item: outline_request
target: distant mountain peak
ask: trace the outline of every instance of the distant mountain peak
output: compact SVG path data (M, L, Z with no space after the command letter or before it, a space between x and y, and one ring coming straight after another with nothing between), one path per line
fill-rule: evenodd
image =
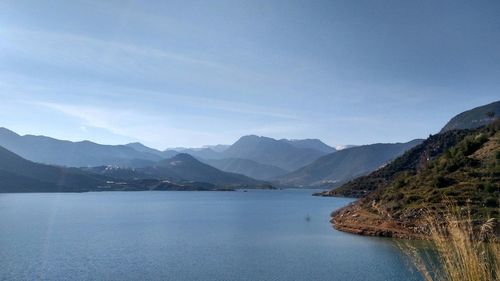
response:
M332 153L336 151L336 149L326 144L320 140L318 139L280 139L281 142L284 142L298 148L303 148L312 149L326 153Z
M260 138L263 136L259 136L254 134L249 134L251 135L245 135L241 137L240 138L240 139L249 138Z
M319 145L304 141L291 142L287 140L277 140L269 137L253 135L247 135L242 137L227 149L222 152L223 158L234 158L249 159L259 163L278 167L284 170L291 171L308 164L320 157L335 150L323 144Z
M268 137L255 135L247 135L240 137L238 141L236 141L236 143L241 142L255 142L263 140L275 140L273 139Z
M146 146L139 142L132 142L125 145L130 146L141 146L145 147Z
M179 153L167 160L182 161L190 161L192 160L197 161L193 156L187 153Z

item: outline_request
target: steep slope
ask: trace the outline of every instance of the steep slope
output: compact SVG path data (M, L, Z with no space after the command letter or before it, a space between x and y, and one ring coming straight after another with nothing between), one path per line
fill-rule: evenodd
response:
M201 159L201 161L209 165L226 172L236 173L244 175L253 178L263 180L267 180L284 174L288 172L278 167L269 165L261 164L252 160L235 158L228 158L226 159Z
M43 136L37 136L29 135L21 136L5 128L0 128L0 145L24 158L35 162L72 167L81 167L107 165L118 165L127 166L131 160L141 159L145 160L156 161L163 159L159 155L138 151L131 147L123 145L101 145L88 141L74 142L55 139Z
M441 132L457 129L472 129L480 127L486 125L490 123L496 118L500 117L500 100L492 103L469 110L461 113L452 118L442 129Z
M419 144L422 140L414 140L406 143L384 144L376 144L360 146L346 149L323 156L310 164L295 171L278 178L277 180L281 185L296 186L303 186L336 185L358 176L366 174L378 168L404 153L407 150Z
M264 164L275 166L285 170L291 171L306 165L326 154L325 153L314 149L297 147L286 142L273 139L272 138L250 135L241 138L227 149L221 153L224 156L221 158L232 158L249 159Z
M267 183L253 179L243 175L225 172L203 163L188 154L182 153L168 159L162 160L152 167L143 168L137 170L143 173L153 176L167 179L178 180L185 180L210 183L223 186L232 187L240 187L244 186L255 187L264 187L269 186Z
M385 170L383 174L376 172L362 180L371 185L371 191L367 196L355 203L334 213L332 221L338 229L355 233L370 235L405 237L415 237L424 236L427 232L426 225L422 221L425 216L425 210L434 210L439 214L446 206L448 201L460 207L467 206L473 219L477 221L484 221L489 218L499 218L500 180L500 123L497 122L487 127L474 130L450 131L430 138L421 145L394 161L389 169ZM363 185L359 184L358 189Z
M0 146L0 192L36 192L59 191L82 191L95 190L106 182L107 178L101 176L83 172L77 169L71 168L66 168L35 163L27 160L13 153Z

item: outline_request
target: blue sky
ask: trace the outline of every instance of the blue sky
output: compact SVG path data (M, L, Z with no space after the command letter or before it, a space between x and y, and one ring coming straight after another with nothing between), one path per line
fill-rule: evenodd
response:
M318 138L331 145L406 141L436 133L448 119L461 111L497 100L500 96L500 1L488 1L193 1L38 1L2 0L0 7L0 125L24 134L41 134L69 140L85 139L112 144L139 141L157 148L224 143L232 143L242 135L254 134L280 138Z

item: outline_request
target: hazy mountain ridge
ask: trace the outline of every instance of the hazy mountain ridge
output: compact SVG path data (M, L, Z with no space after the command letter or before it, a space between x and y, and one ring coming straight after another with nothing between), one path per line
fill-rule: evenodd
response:
M290 171L294 168L306 165L318 157L337 150L316 139L293 140L283 139L278 140L266 137L261 137L252 135L242 137L232 145L224 145L206 146L202 148L173 148L177 151L190 154L199 160L227 172L239 173L256 179L267 180L284 174Z
M222 161L212 161L220 168L229 172L238 172L261 179L274 177L283 174L282 170L290 171L296 168L304 166L329 151L336 151L317 139L295 140L277 140L265 137L245 136L241 138L232 145L209 145L199 148L181 148L169 149L162 151L148 147L138 142L121 145L104 145L86 141L75 142L56 139L44 136L35 136L29 135L21 136L5 128L0 128L0 145L25 158L35 162L71 167L81 167L116 166L134 168L153 166L156 162L173 157L180 153L187 153L201 160L212 160L217 159ZM243 159L238 161L233 159Z
M218 152L222 152L226 150L226 149L230 147L230 145L220 144L216 144L218 145L205 145L201 148L208 148L213 150L214 151Z
M192 156L203 159L220 159L224 157L222 153L214 150L211 148L205 147L203 148L182 148L168 149L163 152L166 153L172 153L174 152L175 154L182 153L190 154ZM167 157L165 158L169 158L171 157Z
M249 135L242 137L222 153L225 158L236 158L249 159L259 163L278 167L285 170L291 171L306 165L327 153L314 149L297 147L291 144L287 141L281 141L266 137L253 135Z
M375 144L359 146L344 149L321 157L310 164L278 178L277 182L282 185L289 186L322 186L320 185L334 186L358 176L366 174L386 164L403 153L423 141L418 139L405 143L383 144Z
M259 163L255 161L247 159L233 158L225 158L221 159L201 159L199 160L223 171L241 174L257 179L264 180L268 180L287 173L287 171L277 167L269 165Z
M272 188L271 184L246 177L242 175L224 172L200 162L188 154L179 154L173 158L162 161L157 166L135 169L112 166L104 166L88 168L69 168L36 163L25 159L0 146L0 192L64 192L113 191L160 190L215 190L233 188Z
M434 159L443 152L457 144L462 138L468 134L468 131L462 130L457 131L451 131L431 136L420 144L414 147L384 167L373 172L368 175L359 177L352 180L339 187L324 193L324 195L352 197L361 197L365 196L385 183L390 182L396 174L406 172L415 173L421 167L425 165L429 161Z
M21 192L44 191L50 192L59 191L85 191L97 189L99 185L104 185L107 179L106 177L83 172L75 168L67 168L42 164L35 163L25 159L0 146L0 192Z
M300 148L312 149L320 151L324 153L332 153L336 151L336 149L332 147L327 145L320 140L318 139L290 139L292 140L284 139L280 139L279 141L285 142L295 147Z
M0 145L24 158L35 162L56 165L72 167L84 167L106 165L116 165L127 166L131 160L140 159L154 161L162 160L160 156L150 153L138 151L125 145L103 145L88 141L74 142L56 139L44 136L25 135L21 136L5 128L0 128Z
M179 180L187 180L212 183L217 185L228 186L249 186L266 185L267 183L240 174L225 172L201 162L190 155L185 153L181 153L171 158L160 161L154 166L137 169L141 172L155 177Z

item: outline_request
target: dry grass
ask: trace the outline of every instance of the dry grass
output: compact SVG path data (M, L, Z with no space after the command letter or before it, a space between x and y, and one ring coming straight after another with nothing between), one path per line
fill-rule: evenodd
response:
M430 215L424 220L429 231L430 247L417 247L409 242L402 242L399 246L410 259L426 281L500 281L500 245L495 233L496 219L490 219L481 225L474 224L469 211L465 212L454 206L449 206L445 215Z

